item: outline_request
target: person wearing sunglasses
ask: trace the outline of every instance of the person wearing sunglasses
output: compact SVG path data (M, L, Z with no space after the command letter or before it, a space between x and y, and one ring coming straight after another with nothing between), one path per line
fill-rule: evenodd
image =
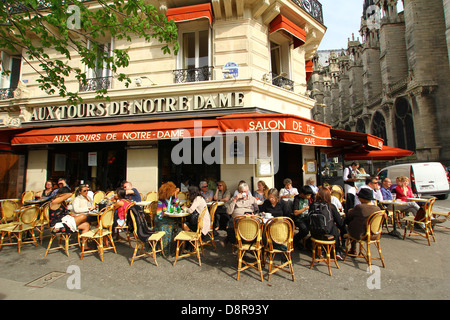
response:
M89 185L81 184L77 189L75 193L75 197L72 204L74 213L78 215L78 214L82 214L86 215L89 211L95 210L95 206L92 199L88 196L89 189Z

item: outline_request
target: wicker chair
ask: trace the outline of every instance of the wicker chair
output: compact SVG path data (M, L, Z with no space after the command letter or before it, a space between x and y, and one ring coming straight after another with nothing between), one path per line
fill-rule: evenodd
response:
M371 271L372 259L376 259L381 260L383 268L385 264L381 249L380 241L382 228L385 217L385 211L377 211L370 216L367 221L366 226L366 232L362 239L356 239L350 236L349 234L345 235L346 241L346 250L345 254L344 261L346 260L347 256L360 257L365 259L369 266L369 270ZM358 254L349 254L349 247L352 241L358 242L359 246L359 250ZM377 248L379 254L379 258L372 257L370 247L371 244L375 244ZM364 249L364 243L366 247Z
M405 226L403 239L405 239L408 227L409 229L409 237L412 235L420 236L426 238L430 247L431 245L430 236L432 237L434 242L436 242L431 222L432 210L436 198L431 198L425 203L423 207L425 214L420 220L414 220L418 217L411 216L407 216L402 219L406 224ZM419 226L424 226L424 233L418 232L414 230L416 224L421 225Z
M21 203L23 206L25 201L34 200L35 196L35 195L34 191L26 191L22 193L21 198Z
M211 245L214 249L214 251L218 251L217 250L214 237L214 217L218 206L218 202L214 202L210 207L209 211L211 220L210 229L208 232L209 240L205 241L204 243L202 239L201 240L201 246Z
M206 213L207 208L206 206L199 216L198 221L197 228L196 232L190 231L180 231L174 240L176 241L176 257L173 265L175 266L178 259L181 258L193 255L197 256L200 267L201 265L200 248L203 255L203 248L201 245L201 237L202 233L201 233L203 225L203 220ZM184 253L185 242L189 242L193 247L193 251ZM181 247L181 255L179 253Z
M21 208L18 214L18 221L15 223L11 223L4 227L0 229L1 233L0 248L1 249L3 245L18 245L18 253L20 253L22 244L27 243L33 243L37 248L37 245L34 233L34 224L38 216L40 208L36 206L27 206ZM27 233L28 231L31 235L31 240L24 240L23 235ZM3 244L3 240L7 234L11 242L7 244ZM13 243L11 240L11 236L17 240L17 243Z
M44 229L46 228L50 228L49 225L49 210L50 202L47 202L47 203L40 207L40 214L39 219L35 221L34 226L39 232L40 243L42 244L43 239L44 235Z
M114 217L114 210L112 206L109 206L102 209L99 213L97 217L98 227L80 235L81 243L81 253L80 260L82 260L85 253L94 252L98 252L100 256L101 261L103 261L103 255L105 250L113 249L115 253L117 253L112 236L112 229ZM88 239L95 241L97 245L97 249L93 250L85 251L85 244ZM103 242L105 238L111 242L111 246L104 248Z
M154 191L150 192L148 192L145 197L145 201L158 201L158 193Z
M264 261L266 261L266 255L268 255L269 261L268 281L272 274L280 270L292 274L292 280L295 281L295 278L292 264L291 253L293 250L293 239L295 228L293 220L287 217L275 217L268 221L265 226L265 232L267 241L267 245L264 249L264 254L265 256ZM283 254L287 261L280 265L274 265L274 259L277 254ZM284 269L288 265L289 270Z
M96 191L94 194L93 201L94 205L98 205L106 196L106 193L102 191Z
M252 268L259 271L261 280L263 282L262 263L262 250L263 248L262 239L263 219L254 215L242 215L234 218L234 226L237 243L238 257L238 261L237 280L239 280L240 272L245 270L248 268ZM246 252L252 252L256 260L255 262L248 262L243 259Z
M135 242L135 246L134 251L131 262L130 261L130 266L132 266L135 259L140 257L149 256L153 257L156 267L158 264L156 258L157 252L161 252L164 257L165 257L163 249L163 244L162 239L165 234L165 231L161 231L153 233L147 240L147 241L151 248L151 252L145 251L145 242L140 239L137 233L137 227L136 218L134 215L131 205L128 209L128 212L132 222L133 226L133 235ZM160 249L156 249L158 242L160 245ZM137 255L138 249L139 251L139 255Z
M335 247L336 241L332 235L324 235L330 239L326 240L318 239L311 237L312 245L312 261L310 267L311 270L316 262L320 262L323 261L327 263L329 275L332 276L331 265L331 252L334 256L334 261L338 270L340 268L337 262ZM322 254L322 250L324 251L325 255L323 258Z
M15 219L17 223L17 214L16 210L18 210L20 206L19 202L15 201L7 200L0 202L0 209L1 213L0 228L5 225L10 223L14 223Z

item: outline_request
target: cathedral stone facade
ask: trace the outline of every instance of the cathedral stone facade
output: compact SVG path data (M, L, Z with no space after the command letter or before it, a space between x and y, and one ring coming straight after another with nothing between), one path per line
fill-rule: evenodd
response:
M314 60L314 70L309 82L311 95L317 102L312 114L315 120L327 123L336 128L368 133L384 138L386 145L415 151L416 159L407 159L421 161L438 161L450 166L450 125L449 118L450 88L449 46L450 42L450 0L405 0L401 2L397 0L364 0L360 31L361 39L351 36L346 49L329 52L326 62L319 51ZM403 4L403 11L396 9Z

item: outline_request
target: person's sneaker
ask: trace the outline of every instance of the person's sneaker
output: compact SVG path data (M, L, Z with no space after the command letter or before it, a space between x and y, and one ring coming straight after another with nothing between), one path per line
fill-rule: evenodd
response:
M342 261L343 261L343 256L342 252L338 251L337 253L336 251L336 259Z

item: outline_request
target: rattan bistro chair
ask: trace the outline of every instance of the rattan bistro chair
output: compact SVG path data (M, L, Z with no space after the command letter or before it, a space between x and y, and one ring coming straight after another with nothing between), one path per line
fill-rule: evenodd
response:
M50 202L47 202L47 203L40 207L40 214L39 219L35 220L34 226L39 232L40 243L42 244L42 243L44 236L44 229L46 228L50 228L49 225L50 220L49 215L49 210Z
M117 253L112 236L112 229L114 217L114 210L112 206L109 206L102 209L99 213L97 217L98 227L90 230L87 232L80 235L81 243L81 253L80 260L82 260L85 253L93 252L98 251L101 261L103 261L104 250L113 249L115 253ZM85 244L88 239L95 241L97 245L97 249L93 250L85 251ZM109 247L104 247L103 243L105 239L109 240L112 245Z
M380 241L381 239L381 233L384 219L385 219L385 211L378 211L369 216L366 225L366 232L362 239L356 239L352 237L348 234L344 236L346 239L346 250L345 254L344 261L346 260L347 256L360 257L365 259L369 266L369 270L371 271L372 259L381 260L383 268L385 264L381 249ZM352 241L358 242L359 246L359 250L358 254L349 254L349 248ZM372 257L370 247L371 244L375 244L377 248L379 254L379 258Z
M321 239L317 239L313 237L310 238L312 242L312 261L310 267L311 270L316 262L320 262L322 261L327 264L328 268L329 275L332 276L331 265L331 255L333 252L333 260L337 268L340 269L339 265L337 262L336 252L335 247L336 241L332 235L324 235L330 239L325 240ZM322 249L325 255L324 257L322 253Z
M260 217L253 215L241 215L234 218L234 226L237 243L238 264L237 277L239 281L240 273L248 268L252 268L259 271L261 280L263 282L262 263L262 254L263 246L262 239L263 221ZM248 252L252 252L256 260L252 262L244 260L244 255Z
M94 194L93 201L94 205L98 205L106 196L106 193L102 191L96 191Z
M431 223L432 209L436 198L431 198L424 204L423 208L426 214L421 218L417 220L417 213L416 217L412 216L407 216L402 219L402 221L406 222L404 232L403 239L405 239L408 227L409 229L409 236L414 235L423 237L427 239L429 247L431 246L430 235L435 243L436 241ZM424 228L424 233L418 232L414 230L416 224Z
M214 202L210 207L209 211L210 215L211 222L210 226L210 230L208 232L209 239L205 241L204 242L201 238L201 246L211 245L214 249L214 251L218 251L217 250L214 237L214 217L218 206L218 202Z
M1 217L0 222L0 227L7 224L12 223L17 222L17 210L19 209L20 205L17 201L6 200L0 202Z
M265 226L265 231L267 243L264 249L264 261L266 261L266 255L268 255L269 263L268 280L270 281L271 275L279 270L292 274L292 280L295 281L294 271L292 264L291 253L293 250L293 239L295 228L293 220L288 217L274 217L267 222ZM285 262L280 265L274 265L274 259L277 254L283 254L286 260ZM289 270L284 269L288 265Z
M193 255L197 256L200 267L201 265L200 248L203 256L203 248L201 245L201 239L203 224L203 220L206 213L207 207L205 207L199 216L198 221L197 228L196 232L190 231L180 231L174 240L176 241L176 257L173 265L175 266L178 259L181 258ZM193 247L193 251L184 253L185 246L186 242L190 243ZM180 253L180 248L181 250L181 256Z
M165 257L163 249L163 244L162 239L166 232L165 231L161 231L153 233L145 242L140 239L137 233L138 228L137 225L136 218L133 211L129 206L127 216L128 214L131 219L133 227L133 235L135 242L135 246L133 255L130 264L131 267L135 259L146 256L152 256L157 267L158 265L156 258L157 253L161 252L161 254ZM145 251L146 241L149 245L152 251ZM161 245L159 249L157 249L157 244ZM144 220L140 223L146 223ZM139 249L139 256L137 254Z
M40 208L36 206L27 206L21 208L18 214L18 219L17 223L12 223L7 226L0 229L1 233L2 233L0 241L0 250L3 245L18 245L18 253L20 253L22 244L27 243L33 243L37 247L36 239L34 233L34 223L38 216ZM3 244L3 240L7 234L11 242L7 244ZM25 240L24 236L29 232L32 240ZM11 240L11 236L17 240L17 243L13 243Z

